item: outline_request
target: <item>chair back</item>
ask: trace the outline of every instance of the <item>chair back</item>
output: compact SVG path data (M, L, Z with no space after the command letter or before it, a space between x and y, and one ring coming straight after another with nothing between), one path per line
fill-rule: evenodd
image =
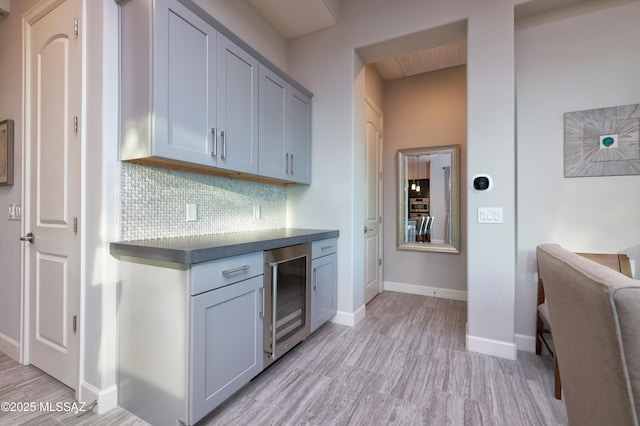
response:
M637 281L556 245L545 244L537 247L538 270L543 283L553 330L569 425L638 425L640 402L640 287Z

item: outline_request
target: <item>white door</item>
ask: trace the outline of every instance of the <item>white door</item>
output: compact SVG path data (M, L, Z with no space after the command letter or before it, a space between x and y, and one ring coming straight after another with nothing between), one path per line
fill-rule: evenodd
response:
M26 33L25 53L27 57L25 137L27 152L25 160L26 179L25 218L25 237L31 236L30 241L25 243L25 284L29 291L28 308L28 360L34 365L75 390L78 383L78 348L77 317L79 310L80 244L76 220L80 220L80 172L81 152L80 121L81 103L81 40L74 28L80 28L82 0L66 0L43 16L35 14ZM51 5L52 1L43 1L42 6Z
M381 190L382 179L381 168L382 124L382 115L366 100L365 103L366 139L365 153L366 157L365 170L365 226L364 230L365 240L365 303L367 303L381 291L382 279L382 243Z

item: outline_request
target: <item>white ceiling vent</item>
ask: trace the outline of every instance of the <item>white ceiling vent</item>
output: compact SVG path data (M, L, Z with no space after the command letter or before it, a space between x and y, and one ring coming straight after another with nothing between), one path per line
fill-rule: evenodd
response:
M2 18L9 14L10 10L10 0L0 0L0 18Z

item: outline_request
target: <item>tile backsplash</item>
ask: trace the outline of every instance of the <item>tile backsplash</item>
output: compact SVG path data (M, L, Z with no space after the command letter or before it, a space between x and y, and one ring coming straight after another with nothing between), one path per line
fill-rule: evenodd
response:
M287 192L285 187L281 186L250 182L222 177L121 162L121 239L126 240L149 239L214 234L284 228L286 224L286 212ZM187 204L197 204L197 220L193 222L186 222ZM259 206L261 211L261 219L254 219L254 206Z

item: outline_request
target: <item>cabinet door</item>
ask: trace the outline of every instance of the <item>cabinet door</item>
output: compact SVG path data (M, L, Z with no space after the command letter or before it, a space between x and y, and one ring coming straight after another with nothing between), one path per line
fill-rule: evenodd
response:
M333 254L312 260L312 289L311 332L313 332L337 313L337 255Z
M263 304L262 299L263 275L244 281L191 297L190 374L190 424L195 423L261 372L263 364L262 343L263 330L261 313Z
M280 77L264 66L260 66L260 81L259 85L260 93L259 124L259 149L260 153L259 164L259 175L280 179L288 179L286 165L288 159L287 142L286 113L289 93L288 84Z
M229 170L254 174L258 173L258 61L253 57L219 33L218 38L218 59L217 63L218 81L218 103L217 112L218 132L217 167Z
M290 105L291 115L290 151L291 159L290 172L291 180L296 182L309 184L311 180L311 100L306 96L297 90L292 88Z
M211 155L213 139L211 128L215 127L216 107L215 69L216 61L216 45L217 33L212 27L176 1L168 1L168 8L158 8L156 23L156 78L154 96L155 109L153 119L155 123L155 155L198 164L215 165L215 160Z

